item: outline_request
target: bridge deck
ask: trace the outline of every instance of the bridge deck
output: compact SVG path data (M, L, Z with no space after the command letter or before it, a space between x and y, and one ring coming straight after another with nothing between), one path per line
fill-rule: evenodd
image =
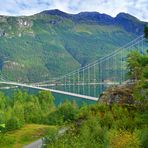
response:
M98 98L84 95L72 93L63 91L57 90L46 88L36 86L25 84L18 83L14 82L0 82L0 84L6 84L11 85L24 87L36 89L41 90L50 91L55 93L62 94L70 96L72 96L85 99L96 101L98 100Z

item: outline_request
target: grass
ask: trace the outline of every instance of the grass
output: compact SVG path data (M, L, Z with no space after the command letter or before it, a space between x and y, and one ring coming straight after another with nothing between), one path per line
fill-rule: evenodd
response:
M26 125L22 128L18 130L11 132L6 133L8 134L2 135L1 133L0 137L1 141L0 139L0 147L3 148L21 148L21 147L39 139L43 137L51 131L49 130L55 130L58 128L55 126L42 125L36 124L28 124Z

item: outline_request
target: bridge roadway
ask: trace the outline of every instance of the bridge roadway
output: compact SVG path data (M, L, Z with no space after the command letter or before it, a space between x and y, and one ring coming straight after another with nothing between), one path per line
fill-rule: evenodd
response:
M0 81L0 84L4 84L18 86L30 88L41 90L50 91L55 93L62 94L75 97L86 99L96 101L98 100L98 98L84 95L73 93L62 91L52 89L40 87L32 85L17 83L18 82L14 82L8 81L10 82Z
M121 83L119 82L110 82L112 81L108 82L96 83L62 83L64 84L60 83L46 84L37 83L33 83L30 85L42 87L55 86L66 86L64 85L69 86L75 86L73 85L77 86L81 86L94 85L118 85Z

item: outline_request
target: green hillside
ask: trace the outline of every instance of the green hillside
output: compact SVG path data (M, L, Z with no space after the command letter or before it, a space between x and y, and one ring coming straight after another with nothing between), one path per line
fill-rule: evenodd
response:
M0 72L5 75L7 79L20 81L27 82L38 82L44 80L48 80L55 77L65 74L89 63L100 57L109 53L121 46L127 43L136 37L136 35L132 33L127 32L122 26L118 25L105 25L97 23L92 23L81 21L82 22L77 22L69 18L64 17L59 15L53 15L42 13L33 16L25 17L7 17L1 16L0 19Z

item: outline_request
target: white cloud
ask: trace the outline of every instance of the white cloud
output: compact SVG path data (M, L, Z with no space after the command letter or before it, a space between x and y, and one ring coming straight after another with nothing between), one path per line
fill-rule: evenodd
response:
M116 16L119 12L125 12L135 16L142 20L147 21L148 21L148 1L146 0L4 0L6 1L0 0L0 4L1 8L0 13L2 15L16 15L14 16L21 15L31 15L40 12L44 10L53 9L59 9L66 12L71 13L77 13L83 11L95 11L108 14L112 16Z

